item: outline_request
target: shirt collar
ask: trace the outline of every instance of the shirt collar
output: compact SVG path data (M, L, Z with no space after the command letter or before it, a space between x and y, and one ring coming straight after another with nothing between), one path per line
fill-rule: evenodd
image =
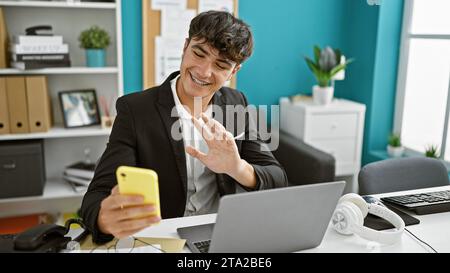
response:
M190 120L192 116L188 111L181 103L176 91L176 85L177 81L180 77L180 75L170 81L172 93L174 99L175 105L176 108L179 116L184 119L188 119ZM212 115L212 107L210 103L207 108L205 112L205 114L209 117L213 116Z

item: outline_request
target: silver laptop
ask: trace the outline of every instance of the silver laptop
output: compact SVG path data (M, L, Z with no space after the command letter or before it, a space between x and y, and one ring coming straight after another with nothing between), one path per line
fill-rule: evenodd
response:
M344 181L297 186L222 196L217 216L216 223L178 228L177 232L181 238L186 239L188 246L192 252L273 252L292 252L315 247L320 244L327 228L333 212L342 193L345 185Z

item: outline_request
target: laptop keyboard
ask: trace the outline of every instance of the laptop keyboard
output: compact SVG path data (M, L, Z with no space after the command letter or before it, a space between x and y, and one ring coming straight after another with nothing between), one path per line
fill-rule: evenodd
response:
M382 201L397 205L414 211L418 214L425 214L441 212L450 211L450 191L437 191L435 192L423 193L417 194L403 195L381 198Z
M210 246L211 240L203 240L205 241L201 241L195 242L193 243L198 250L202 253L208 253L208 251Z

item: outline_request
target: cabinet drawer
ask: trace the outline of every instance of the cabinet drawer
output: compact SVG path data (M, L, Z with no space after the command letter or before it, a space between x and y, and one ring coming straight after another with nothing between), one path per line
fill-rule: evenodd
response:
M309 139L323 139L341 137L356 137L357 133L358 115L355 113L345 114L314 114L310 116L308 123L308 128L306 131Z
M337 163L350 162L356 162L356 139L352 138L347 139L315 140L309 141L309 144L313 146L334 156Z

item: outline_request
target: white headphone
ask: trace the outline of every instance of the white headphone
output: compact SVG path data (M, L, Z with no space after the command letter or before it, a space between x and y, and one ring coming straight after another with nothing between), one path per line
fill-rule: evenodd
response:
M346 235L356 234L363 238L385 244L393 244L399 241L405 227L405 224L402 218L392 211L383 206L371 203L367 203L362 197L354 193L349 193L340 198L332 217L332 223L335 230L339 233ZM379 231L363 226L364 219L369 212L388 221L396 228L395 231Z

